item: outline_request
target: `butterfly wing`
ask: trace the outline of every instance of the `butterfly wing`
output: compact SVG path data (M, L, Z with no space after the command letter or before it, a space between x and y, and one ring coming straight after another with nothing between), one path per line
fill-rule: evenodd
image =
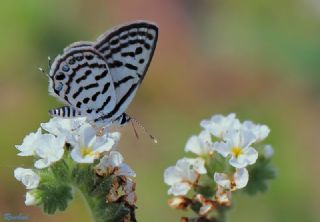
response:
M110 115L115 119L122 115L132 100L145 75L153 56L157 41L158 35L158 30L157 26L151 23L143 21L138 21L117 27L105 33L99 37L93 47L102 54L108 66L113 80L116 97L116 106Z
M54 96L64 103L76 110L77 115L81 114L88 117L89 120L93 120L113 109L116 104L116 97L111 75L103 56L88 44L75 44L75 43L65 49L62 55L57 56L50 70L49 77L49 92Z

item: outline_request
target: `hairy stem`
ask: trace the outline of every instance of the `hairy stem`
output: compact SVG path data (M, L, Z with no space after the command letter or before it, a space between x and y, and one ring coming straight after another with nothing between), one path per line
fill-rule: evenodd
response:
M87 210L88 211L90 216L90 220L91 222L95 222L99 220L96 220L95 216L93 210L94 212L94 206L93 206L91 198L87 195L88 194L76 186L74 184L72 187L75 192L80 195L82 200L84 200Z

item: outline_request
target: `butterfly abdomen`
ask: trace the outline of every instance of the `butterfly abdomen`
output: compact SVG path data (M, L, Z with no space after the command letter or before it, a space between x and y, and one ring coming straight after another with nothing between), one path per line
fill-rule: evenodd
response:
M63 118L70 117L74 117L81 116L81 112L76 110L76 109L73 108L68 106L64 106L62 107L61 107L49 110L49 114L52 116L65 117Z

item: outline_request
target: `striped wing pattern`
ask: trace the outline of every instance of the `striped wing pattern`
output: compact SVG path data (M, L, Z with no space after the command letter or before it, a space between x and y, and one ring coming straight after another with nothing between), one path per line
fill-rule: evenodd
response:
M157 40L158 30L156 26L147 22L138 21L133 23L117 27L99 37L96 42L77 42L72 44L65 48L62 55L57 56L51 67L49 75L49 92L54 96L67 105L56 109L50 110L49 113L54 116L68 117L81 116L87 116L89 121L93 121L103 125L112 122L116 122L123 124L129 119L124 112L132 100L136 92L144 77L152 58Z
M50 78L49 83L49 92L54 96L77 111L75 116L88 116L89 120L93 120L98 116L102 114L104 110L112 110L116 103L116 97L110 72L104 59L98 52L90 46L82 46L80 47L72 47L61 56L58 56L55 60L49 74ZM67 115L66 110L61 107L59 116ZM53 114L55 113L59 114L58 110L49 111ZM73 112L69 113L70 117L72 117Z
M118 116L124 112L132 100L145 75L154 53L158 36L158 29L156 25L142 21L138 21L129 24L114 28L114 29L100 36L97 40L94 46L104 57L109 67L114 84L117 100L117 104L115 108L112 112L113 115Z

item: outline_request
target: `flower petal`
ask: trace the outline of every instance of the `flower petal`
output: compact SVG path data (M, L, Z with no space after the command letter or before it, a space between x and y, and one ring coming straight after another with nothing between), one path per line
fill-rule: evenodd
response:
M165 170L164 175L164 182L169 185L172 185L176 183L181 181L182 177L181 176L181 172L177 170L175 166L170 166L172 167L169 167Z
M37 188L40 181L40 177L32 170L31 169L27 169L19 167L14 170L14 175L17 180L22 182L26 187L26 189L32 189Z
M255 163L258 157L258 153L254 148L250 147L249 147L245 149L243 149L243 153L246 158L247 163L250 164L250 165Z
M249 178L249 176L248 172L246 168L240 168L242 169L237 169L237 170L234 175L234 181L236 185L235 189L240 189L246 186L248 182Z
M80 150L81 149L75 148L73 149L72 149L71 153L71 157L75 162L82 163L93 163L95 158L95 155L87 155L83 156Z
M36 205L38 201L37 201L35 197L32 193L31 191L30 191L26 193L25 205L28 206Z
M270 145L265 145L264 148L264 154L265 158L269 159L270 158L274 155L274 150L272 146Z
M182 182L180 183L176 183L172 186L171 187L168 191L169 196L171 194L175 196L184 195L186 195L190 189L191 189L192 185L187 183Z
M247 166L248 164L246 160L243 156L242 154L241 156L237 158L233 156L232 155L229 161L229 164L234 167L237 168L243 168Z
M226 189L230 189L231 188L231 184L230 179L227 174L223 173L215 173L214 176L214 181L219 185Z
M190 151L194 153L199 155L200 153L201 155L201 145L199 140L197 136L193 135L195 136L190 137L186 144L185 149L186 152Z
M134 177L136 176L136 174L130 167L130 166L124 163L122 163L119 168L118 173L117 171L117 175L121 176Z
M16 145L15 147L21 152L17 154L20 156L32 156L35 154L35 150L39 145L39 141L40 141L42 136L41 132L41 128L40 128L35 132L33 132L29 134L23 139L23 143L20 145Z
M229 146L229 143L221 142L215 142L213 146L216 151L224 157L227 157L230 153L232 148L230 144Z

